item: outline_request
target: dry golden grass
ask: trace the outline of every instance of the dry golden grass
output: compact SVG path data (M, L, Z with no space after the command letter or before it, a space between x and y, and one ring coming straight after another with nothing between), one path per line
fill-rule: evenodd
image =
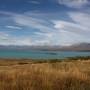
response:
M21 61L15 60L5 61L7 60L1 60L0 63L0 90L90 90L90 62L89 60L83 61L78 60L76 61L70 61L66 62L64 61L60 62L48 63L49 62L43 63L37 63L30 61L26 60Z

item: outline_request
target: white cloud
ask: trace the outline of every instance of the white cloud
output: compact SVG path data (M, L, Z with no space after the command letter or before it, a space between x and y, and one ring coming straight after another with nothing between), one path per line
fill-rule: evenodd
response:
M40 4L40 2L36 1L32 0L34 1L29 0L31 1L28 1L29 3L34 4Z
M45 39L43 40L37 40L33 42L33 45L41 45L39 46L46 45L51 45L52 42L48 41L50 40Z
M4 26L7 28L12 29L17 29L15 30L19 29L18 30L23 28L16 26Z
M22 25L30 28L30 27L41 30L43 32L48 32L54 30L52 28L44 24L47 24L46 21L35 18L30 17L25 15L17 15L13 16L13 18L14 22L20 25Z
M42 38L38 39L32 41L32 38L29 36L25 37L27 36L23 37L18 37L12 36L8 34L2 33L0 33L0 45L21 45L19 46L25 45L29 45L27 46L34 45L50 45L51 43L51 39L50 41L51 37L52 36L46 35L47 36L46 38L44 34L43 38L41 35L40 37Z
M36 18L32 16L28 16L24 14L23 15L11 13L7 12L9 13L5 13L6 15L11 16L11 20L17 25L20 26L25 26L26 28L33 29L31 28L35 29L33 37L30 37L29 35L21 37L17 36L19 37L9 36L11 35L3 36L5 35L1 36L7 39L5 40L4 38L0 43L0 44L2 43L7 45L9 44L13 45L11 44L18 45L67 45L79 42L83 42L86 41L90 42L89 35L90 31L89 33L89 25L90 19L89 15L85 14L81 15L83 14L75 13L71 13L71 12L67 14L72 18L72 19L74 22L65 21L59 20L55 20L49 21L49 22L43 19ZM9 26L9 28L13 28L15 27Z
M37 39L33 41L33 45L51 45L52 43L54 33L53 32L49 33L37 32L34 33Z
M7 33L1 32L0 33L0 45L8 45L9 39L9 35Z
M75 8L79 8L84 6L84 5L88 4L88 0L58 0L59 4L65 5L69 7Z
M31 28L37 29L41 31L42 32L47 32L45 33L50 32L51 32L55 31L53 27L48 25L49 24L53 24L43 19L33 17L33 15L31 16L26 15L28 14L19 14L8 12L0 12L0 13L8 16L12 18L9 18L16 24L19 26L25 26ZM12 26L8 26L11 27L12 29Z
M52 38L53 37L53 33L47 33L35 32L36 37L37 36L41 36L49 38Z
M79 24L83 27L88 28L86 29L90 31L90 14L78 12L69 12L68 14L72 19L72 20L78 24Z
M25 15L16 14L7 12L1 12L4 13L6 15L11 16L11 18L15 24L19 25L20 26L25 26L27 29L27 27L31 29L31 28L40 30L40 32L38 31L33 32L35 33L34 37L36 38L32 40L34 41L30 42L29 42L28 38L26 39L23 38L22 40L24 41L21 42L19 36L18 39L14 38L14 39L12 37L10 38L14 40L11 40L15 42L10 43L12 42L9 42L11 45L12 43L15 44L19 45L20 43L23 45L25 45L25 43L28 45L33 45L31 44L36 45L45 45L43 44L47 45L45 44L50 44L51 40L52 42L52 37L54 32L54 28L49 26L47 26L47 21L40 19L35 18ZM10 26L5 26L8 28L14 29L15 28L20 29L18 27ZM26 37L25 35L24 37Z
M8 34L7 33L1 32L0 31L0 36L6 36L7 38Z
M14 37L6 33L0 32L0 45L31 45L32 44L31 39L30 37L23 37L25 38L19 37Z
M32 45L32 42L30 37L26 37L28 38L20 38L19 41L17 37L16 42L14 45L16 44L17 45Z
M14 37L7 37L7 38L4 37L3 39L0 39L1 42L0 42L0 45L21 45L22 46L22 45L32 45L31 39L30 38L14 38ZM4 39L5 38L5 39Z
M8 34L3 32L0 32L0 42L4 40L7 40Z
M60 43L63 45L69 45L74 43L83 42L87 41L90 42L89 36L90 38L89 33L90 35L90 30L86 27L78 23L74 23L66 21L58 20L54 20L52 21L54 24L54 26L56 29L57 30L60 32L56 33L54 40L55 38L54 42L55 40L57 41L57 44L61 44ZM55 39L60 39L58 40Z
M66 21L57 20L55 21L54 19L53 24L54 22L54 27L59 30L67 31L68 32L72 32L76 34L79 34L84 35L85 33L88 34L88 30L87 32L88 29L85 27L79 24L74 23Z

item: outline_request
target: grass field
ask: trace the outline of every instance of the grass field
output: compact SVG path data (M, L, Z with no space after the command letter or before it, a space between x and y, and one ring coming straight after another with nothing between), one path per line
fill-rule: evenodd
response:
M79 60L81 59L75 60L60 61L49 61L51 62L45 61L41 61L23 60L6 60L2 60L1 58L0 63L0 90L90 90L90 60Z

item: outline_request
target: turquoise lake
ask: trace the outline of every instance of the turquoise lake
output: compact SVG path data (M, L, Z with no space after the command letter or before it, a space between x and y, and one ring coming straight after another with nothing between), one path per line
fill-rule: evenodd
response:
M82 56L90 56L90 52L80 52L66 51L35 51L23 50L25 51L20 50L16 51L18 50L0 50L0 58L18 58L23 59L21 58L35 59L60 59L69 57Z

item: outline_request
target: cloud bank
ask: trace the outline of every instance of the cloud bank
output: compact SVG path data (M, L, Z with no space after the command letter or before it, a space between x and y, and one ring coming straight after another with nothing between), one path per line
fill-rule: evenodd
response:
M3 20L7 20L9 16L9 21L14 24L12 25L13 24L7 25L5 25L5 28L8 28L8 30L13 30L13 29L15 30L11 33L4 32L2 31L0 35L0 45L31 45L68 45L79 42L86 42L84 41L90 42L90 38L89 40L90 34L89 36L90 30L89 31L90 25L89 26L90 21L90 15L87 13L77 12L69 11L71 12L67 12L67 14L71 20L72 21L57 19L53 19L53 18L49 20L48 21L43 18L32 16L34 15L28 16L28 15L24 13L24 14L13 13L9 12L0 12L0 13L4 14L6 19Z
M87 4L88 4L89 1L87 0L58 0L59 4L64 5L68 7L76 8L80 8Z

